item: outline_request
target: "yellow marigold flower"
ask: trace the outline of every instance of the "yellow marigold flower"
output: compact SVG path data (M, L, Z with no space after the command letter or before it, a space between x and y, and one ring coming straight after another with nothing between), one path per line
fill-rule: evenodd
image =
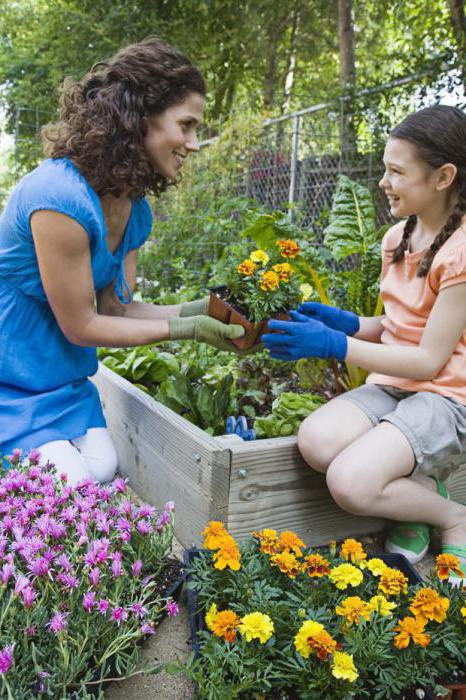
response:
M446 618L450 603L449 599L445 597L441 597L434 589L426 587L417 591L411 604L409 609L417 619L427 623L430 619L439 623L443 622Z
M257 269L257 266L251 259L247 259L238 265L237 270L240 273L246 276L252 276Z
M445 553L437 556L436 561L436 566L438 578L442 580L445 580L449 578L450 572L460 577L465 577L460 567L460 561L456 556Z
M294 638L294 644L297 651L306 659L312 654L317 656L320 660L325 660L329 654L333 654L337 647L337 643L325 629L322 624L312 620L306 620L301 626Z
M296 257L300 253L300 249L298 245L293 241L288 239L286 240L281 240L277 241L277 244L280 248L280 254L285 258L292 259Z
M394 602L389 602L385 596L380 594L372 597L369 602L369 608L372 612L376 612L384 617L392 617L392 612L397 606Z
M398 595L402 593L406 594L408 586L408 578L400 571L387 566L381 574L378 589L387 596L392 595Z
M289 282L292 274L293 274L293 269L290 264L285 262L286 263L277 264L272 267L272 270L278 274L280 281Z
M313 287L309 284L308 283L304 283L299 286L299 290L301 293L301 302L303 302L308 301L311 297L313 291Z
M344 590L350 585L355 587L361 584L363 580L363 575L361 571L350 563L345 563L331 569L329 577L332 582L340 590Z
M258 639L262 645L267 642L274 633L274 626L272 620L268 615L258 612L253 612L242 617L238 629L245 638L248 643L253 639Z
M394 638L394 644L396 648L401 649L408 647L411 641L415 644L426 647L430 641L430 636L424 633L425 622L413 617L404 617L394 629L400 633Z
M351 625L354 623L358 624L364 620L368 621L370 617L370 606L358 596L350 596L342 601L341 605L336 606L335 610L338 615L343 616L348 624Z
M263 291L275 291L279 286L279 277L277 273L273 271L262 272L262 279L260 287Z
M312 554L305 557L303 565L303 570L307 572L310 577L321 577L329 575L331 568L330 562L321 555L319 554Z
M375 576L380 576L383 572L387 566L380 558L375 557L366 561L360 568L367 569Z
M278 546L281 551L285 551L290 550L297 556L302 556L302 552L301 547L305 547L305 543L292 531L283 531L280 535Z
M212 623L216 616L218 612L217 605L213 602L205 616L205 622L208 629L212 631Z
M302 569L300 562L296 559L295 555L289 552L282 552L271 556L270 561L272 565L277 567L290 578L294 579Z
M361 543L355 539L347 538L343 543L340 551L343 558L347 561L358 564L367 558L367 555L364 550Z
M214 563L214 567L220 570L222 570L228 566L232 570L236 571L240 569L240 553L237 545L234 539L230 536L226 539L225 539L218 550L213 556Z
M253 537L258 538L260 542L260 551L268 554L272 554L276 553L278 540L276 531L272 529L264 529L261 531L257 531L252 533Z
M268 263L269 259L270 259L268 254L264 251L260 249L259 250L253 251L250 255L250 260L251 260L255 263L259 263L263 265L264 266Z
M357 679L359 675L353 661L353 656L345 652L335 651L333 655L332 666L332 675L336 678L353 682Z
M240 620L239 616L231 610L227 609L218 613L212 620L210 630L217 636L224 638L229 642L233 642L236 637L236 630L238 627Z
M466 624L466 606L460 609L461 614L463 617Z
M203 547L212 550L218 549L223 543L226 538L231 537L225 528L223 522L219 521L210 521L207 527L203 531L204 540Z

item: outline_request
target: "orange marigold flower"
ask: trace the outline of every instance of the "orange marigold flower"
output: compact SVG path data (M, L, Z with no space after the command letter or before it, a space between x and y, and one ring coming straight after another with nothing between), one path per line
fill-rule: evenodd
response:
M329 561L319 554L312 554L305 557L304 561L303 568L307 573L311 577L321 577L329 575L331 569L331 565Z
M301 547L305 547L305 543L292 531L283 531L280 535L278 546L281 551L285 551L290 550L297 556L302 556L302 552Z
M460 577L465 577L460 567L460 562L457 556L445 553L438 555L436 559L436 563L437 575L439 579L444 580L448 579L450 575L450 572Z
M217 636L224 638L228 641L231 642L235 641L236 635L236 631L240 622L239 616L231 610L227 609L218 613L211 621L210 626L211 631Z
M382 573L380 577L378 588L380 590L386 595L398 595L402 593L406 594L408 586L408 579L401 571L387 567Z
M441 596L433 589L426 587L417 591L411 604L409 609L417 619L426 623L431 619L439 623L443 622L446 618L450 603L449 599Z
M247 259L238 265L237 270L240 273L246 276L252 276L258 267L251 259Z
M272 554L276 553L277 549L278 540L276 531L272 529L264 529L261 531L257 531L252 533L253 537L258 538L260 542L260 551L267 554Z
M341 605L336 606L335 610L338 615L343 616L348 624L351 625L354 623L358 624L363 620L369 620L371 612L370 606L358 596L350 596L342 601Z
M272 270L278 274L280 281L289 282L292 274L293 274L293 269L290 264L285 262L286 263L277 264L272 266Z
M236 571L240 569L240 553L237 545L234 539L228 535L228 538L223 541L217 552L213 555L214 567L220 570L222 570L228 566L232 570Z
M279 277L277 273L272 271L268 271L263 273L262 274L262 278L261 282L260 287L263 291L275 291L279 286Z
M367 555L363 548L361 543L355 539L347 538L343 543L341 547L341 556L347 561L358 564L362 561L367 558Z
M289 552L284 552L272 555L270 560L272 565L277 567L290 578L294 579L302 569L300 562L296 559L295 555Z
M399 621L394 630L400 633L394 638L394 644L396 648L401 649L408 647L411 641L415 644L426 647L430 641L430 636L424 632L425 622L413 617L406 617Z
M326 630L322 630L312 637L308 637L307 643L310 648L320 660L325 661L329 655L334 653L337 648L337 643Z
M285 240L281 240L277 241L277 244L280 248L280 254L285 258L292 259L298 256L301 250L299 247L294 241L289 239Z
M223 522L219 521L210 521L207 527L203 531L204 540L203 547L214 551L221 546L226 538L231 537L225 528Z

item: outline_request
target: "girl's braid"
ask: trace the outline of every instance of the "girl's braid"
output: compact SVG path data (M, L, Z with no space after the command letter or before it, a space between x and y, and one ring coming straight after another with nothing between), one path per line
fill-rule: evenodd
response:
M400 242L396 248L392 252L392 258L391 262L395 263L404 258L404 253L408 250L409 242L412 233L415 227L417 219L416 215L410 215L405 224L402 238Z
M436 237L421 261L418 267L417 276L420 277L426 276L432 264L434 257L440 248L459 226L462 218L466 211L466 179L462 178L463 182L458 191L457 201L451 214L439 233Z

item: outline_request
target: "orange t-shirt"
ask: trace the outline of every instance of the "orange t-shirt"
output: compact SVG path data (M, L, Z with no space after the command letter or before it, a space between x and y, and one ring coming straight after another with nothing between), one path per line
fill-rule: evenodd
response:
M395 264L390 264L391 256L389 251L393 250L401 240L405 222L401 222L390 228L382 240L382 268L380 292L385 308L385 316L382 321L384 329L381 336L381 342L388 345L392 344L414 346L419 345L431 310L440 291L456 284L466 282L466 230L458 228L442 246L435 256L427 276L423 277L416 277L417 267L426 250L411 253L405 252L404 259ZM433 380L415 380L376 373L371 373L365 381L395 387L410 391L431 391L457 400L466 405L466 330L448 361Z

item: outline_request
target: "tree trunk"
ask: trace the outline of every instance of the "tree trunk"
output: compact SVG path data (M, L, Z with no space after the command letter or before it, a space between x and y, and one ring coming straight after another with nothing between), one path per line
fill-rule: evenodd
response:
M279 45L282 38L288 22L288 12L280 18L275 18L268 33L267 44L268 45L267 56L266 69L264 81L264 107L268 109L272 108L275 103L276 86L278 77L278 71Z
M299 10L295 10L293 14L292 27L286 74L285 75L284 90L281 110L283 114L289 110L291 92L293 87L296 65L296 42L298 31L300 15L299 14Z
M452 26L457 48L458 64L464 88L466 89L466 20L464 4L464 0L450 0L450 10Z
M339 47L339 83L342 96L350 95L354 91L356 78L355 61L354 38L353 0L338 0L338 25ZM340 124L340 136L341 156L344 161L352 160L356 152L356 136L354 122L353 108L351 100L345 100L342 104L342 112Z

